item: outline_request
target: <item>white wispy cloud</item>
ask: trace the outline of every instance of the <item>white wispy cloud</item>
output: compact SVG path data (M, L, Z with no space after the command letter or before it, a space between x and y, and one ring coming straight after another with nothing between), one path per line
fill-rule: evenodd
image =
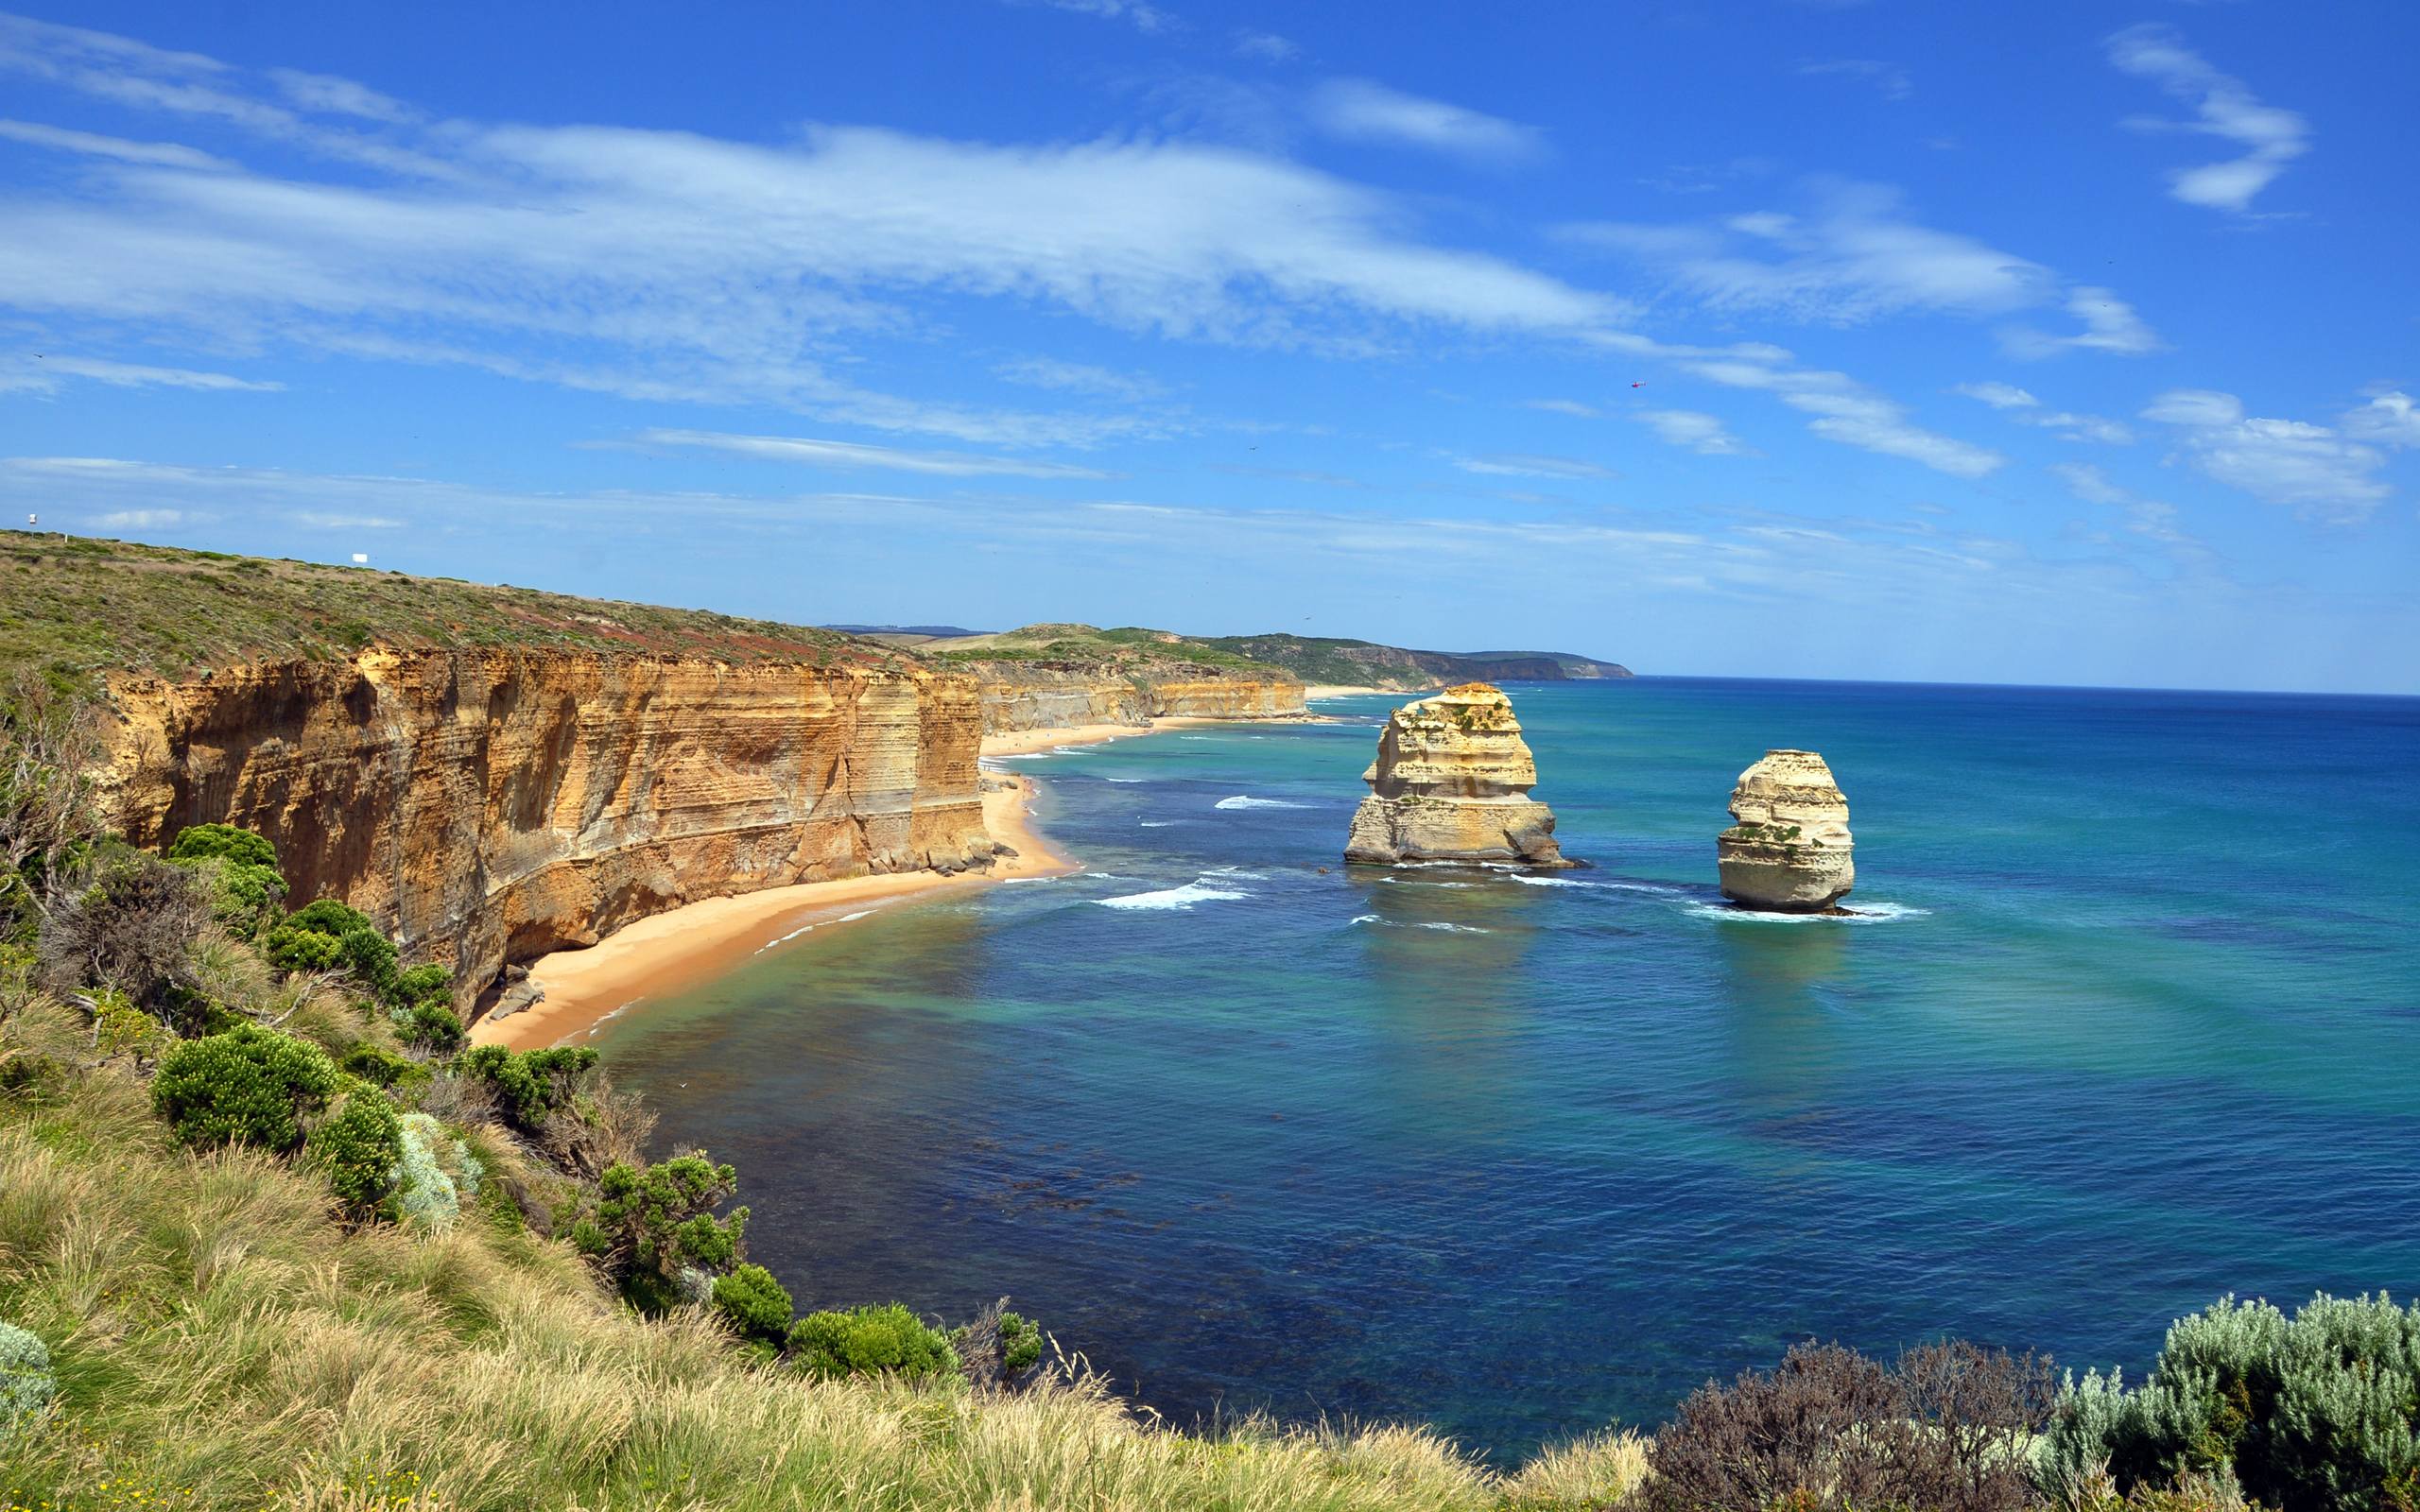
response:
M112 510L92 517L92 523L101 528L139 530L171 528L184 524L202 523L212 520L216 516L199 515L186 510L155 508Z
M1167 391L1160 382L1146 375L1120 372L1098 366L1045 357L1025 357L995 364L994 373L1009 382L1035 387L1127 402L1141 402L1164 397Z
M2374 393L2366 404L2342 415L2340 422L2346 435L2397 448L2420 448L2420 407L2411 396L2399 390L2385 390Z
M2038 398L2024 388L1996 381L1954 385L1951 391L1972 398L2007 413L2010 419L2025 424L2053 430L2068 439L2093 441L2107 444L2130 444L2134 438L2132 432L2118 421L2096 415L2043 409Z
M224 391L278 391L285 386L277 382L247 379L216 372L124 363L66 355L28 353L0 358L0 393L15 392L54 393L69 381L78 379L123 387L156 387Z
M2075 496L2085 502L2118 509L2124 515L2127 530L2168 548L2181 563L2193 567L2207 567L2215 561L2206 545L2180 526L2180 511L2172 505L2144 497L2113 482L2102 469L2088 464L2055 464L2048 470L2065 482Z
M1561 398L1523 400L1524 407L1577 418L1589 419L1598 418L1600 413L1597 408L1581 402Z
M1757 212L1694 226L1586 222L1563 229L1569 239L1620 250L1666 275L1676 286L1720 311L1774 311L1792 318L1845 325L1909 311L1998 315L2048 302L2058 286L2049 268L1964 235L1922 225L1908 213L1897 191L1873 184L1821 180L1814 187L1806 213Z
M315 510L291 510L283 515L285 520L306 528L328 530L371 529L382 530L403 528L406 522L399 518Z
M2328 426L2301 421L2249 416L2238 396L2217 390L2181 389L2160 394L2143 412L2143 418L2171 426L2179 456L2209 478L2310 517L2346 524L2363 520L2394 491L2377 474L2387 458L2380 449Z
M1639 411L1629 418L1651 428L1664 443L1711 455L1760 455L1728 431L1719 417L1703 412L1675 409Z
M1407 94L1366 79L1340 78L1323 83L1312 94L1310 108L1314 124L1336 137L1423 148L1480 164L1509 164L1532 159L1544 151L1544 137L1535 129L1454 104Z
M1803 60L1796 69L1802 77L1836 76L1856 78L1871 84L1888 100L1905 99L1913 94L1912 80L1903 67L1889 61L1866 59Z
M2164 350L2166 344L2128 303L2109 288L2080 284L2066 293L2065 311L2083 324L2082 332L2060 337L2029 328L2011 328L2001 333L2002 344L2011 355L2031 359L2053 356L2067 351L2092 351L2117 355L2140 355Z
M0 120L0 138L75 154L106 158L126 163L209 171L227 168L233 165L210 153L178 144L140 141L14 120Z
M1453 457L1454 464L1462 471L1476 474L1534 477L1569 480L1596 480L1616 478L1619 473L1599 464L1577 458L1533 454L1500 453L1477 455L1460 455Z
M919 451L817 438L758 436L656 427L637 434L632 442L641 446L696 448L752 458L828 468L886 470L935 475L967 477L992 475L1044 479L1108 479L1120 474L1069 464L954 452Z
M1264 62L1278 63L1288 62L1301 55L1300 45L1284 36L1269 32L1242 29L1234 34L1233 50L1237 56Z
M1683 357L1678 364L1689 374L1724 386L1768 392L1790 407L1815 416L1806 429L1822 438L1884 455L1899 456L1957 477L1981 477L2004 466L2008 458L1993 450L1934 432L1913 422L1906 407L1841 372L1795 367L1785 351L1754 347Z
M1963 383L1953 386L1952 391L1979 401L1996 408L2006 409L2039 405L2039 400L2030 392L2018 387L1996 381Z
M1030 5L1127 24L1145 33L1158 33L1173 29L1177 24L1175 17L1168 11L1139 0L1011 0L1017 4Z
M2190 104L2196 112L2192 120L2137 119L2126 123L2138 129L2195 132L2219 137L2245 149L2239 157L2171 172L2171 197L2190 204L2239 213L2249 212L2253 198L2283 171L2287 163L2309 150L2308 124L2295 112L2264 104L2243 82L2219 71L2187 45L2173 26L2150 22L2114 33L2105 43L2110 62L2124 72L2153 81L2172 96Z

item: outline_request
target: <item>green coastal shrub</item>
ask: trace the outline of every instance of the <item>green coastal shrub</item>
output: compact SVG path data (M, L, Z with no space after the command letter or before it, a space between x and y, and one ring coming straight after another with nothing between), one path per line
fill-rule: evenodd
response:
M435 1054L448 1054L460 1048L466 1038L465 1028L447 1002L441 1001L422 1001L409 1008L395 1010L394 1021L395 1031L406 1043Z
M16 1424L45 1408L56 1395L57 1383L46 1346L38 1336L14 1325L0 1321L0 1436L5 1436Z
M165 853L170 861L186 862L223 857L237 864L277 868L278 859L272 842L253 832L219 822L191 826L181 831Z
M252 938L287 896L288 886L279 868L273 846L264 836L237 827L214 823L188 827L180 833L165 853L169 861L187 868L205 879L212 895L212 911L216 920L241 938Z
M227 1032L179 1043L163 1055L153 1085L154 1108L185 1143L199 1148L237 1142L284 1153L303 1143L302 1119L324 1106L338 1085L336 1068L317 1046L254 1024L244 1024Z
M627 1285L636 1281L636 1299L643 1307L668 1303L677 1294L681 1272L689 1266L713 1276L734 1267L740 1257L740 1238L748 1229L748 1209L735 1206L730 1217L714 1218L714 1209L738 1193L738 1173L697 1154L682 1154L655 1166L633 1166L628 1161L614 1161L598 1179L596 1216L577 1223L570 1240Z
M2083 1483L2102 1465L2122 1492L2161 1488L2184 1480L2231 1478L2251 1500L2284 1512L2344 1507L2420 1508L2420 1306L2397 1309L2385 1295L2341 1300L2322 1294L2290 1318L2266 1301L2238 1302L2232 1297L2172 1325L2151 1374L2140 1387L2127 1392L2116 1372L2069 1381L2039 1452L2041 1481L2050 1493Z
M175 1035L158 1019L137 1006L123 992L105 987L91 995L95 1048L103 1057L130 1055L144 1058L155 1057L175 1041Z
M541 1127L555 1109L570 1105L580 1078L597 1064L597 1051L588 1047L560 1047L514 1053L500 1046L483 1044L456 1058L455 1069L459 1076L487 1086L513 1124L533 1131Z
M903 1304L891 1303L883 1306L809 1313L789 1327L786 1343L795 1365L808 1374L827 1378L859 1375L888 1375L909 1381L924 1381L958 1375L960 1362L946 1335L917 1319Z
M383 1092L366 1088L345 1097L335 1112L313 1126L305 1143L304 1162L322 1172L349 1213L360 1218L380 1212L396 1183L405 1154L403 1131L397 1114Z
M1003 1366L1009 1373L1015 1374L1030 1368L1039 1363L1043 1350L1042 1333L1038 1323L1013 1311L1004 1311L999 1314Z
M711 1293L713 1306L744 1339L777 1349L781 1347L793 1318L793 1300L785 1287L766 1268L750 1263L715 1280Z

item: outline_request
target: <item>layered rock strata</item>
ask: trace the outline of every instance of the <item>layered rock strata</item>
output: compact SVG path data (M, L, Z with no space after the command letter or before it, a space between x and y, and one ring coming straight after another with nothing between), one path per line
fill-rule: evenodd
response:
M979 664L984 731L990 733L1107 724L1144 727L1159 716L1238 719L1303 717L1306 713L1302 683L1286 679L1206 678L1173 679L1105 676L1098 672L1051 668L1026 663Z
M1347 862L1385 864L1424 861L1510 862L1543 868L1569 867L1553 836L1555 819L1548 806L1529 797L1538 778L1533 760L1505 694L1490 684L1474 681L1403 706L1391 716L1380 737L1376 759L1363 775L1373 790L1355 814L1344 854Z
M1845 799L1820 753L1794 749L1772 749L1741 774L1729 803L1735 824L1718 838L1720 886L1725 897L1752 909L1796 913L1839 912L1837 902L1853 889L1853 845Z
M336 897L369 914L396 936L407 957L450 963L466 1005L507 964L596 940L631 920L700 899L865 873L988 867L993 854L977 782L983 708L973 679L935 672L521 649L393 651L374 647L345 660L257 662L185 682L121 676L111 689L120 720L107 795L129 839L158 847L188 824L224 821L258 831L274 842L298 901Z

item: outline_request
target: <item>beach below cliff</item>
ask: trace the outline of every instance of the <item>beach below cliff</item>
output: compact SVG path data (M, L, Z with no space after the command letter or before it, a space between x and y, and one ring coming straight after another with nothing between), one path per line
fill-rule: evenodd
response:
M606 1018L652 995L685 989L727 971L766 945L803 929L847 922L903 897L1067 872L1076 863L1052 849L1031 822L1038 783L1023 775L986 774L983 821L993 839L1013 850L984 872L951 875L926 870L843 878L704 900L637 920L592 946L548 954L530 967L530 981L545 994L538 1004L507 1017L482 1019L469 1030L472 1040L523 1051L583 1038Z

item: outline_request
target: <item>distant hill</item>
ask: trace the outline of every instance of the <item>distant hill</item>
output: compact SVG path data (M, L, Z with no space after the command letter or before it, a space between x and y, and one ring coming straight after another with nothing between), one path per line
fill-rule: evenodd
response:
M1282 675L1286 669L1260 662L1216 642L1192 639L1168 631L1137 627L1107 628L1074 623L1044 623L1005 631L925 641L913 646L915 656L942 664L1031 664L1060 670L1166 676L1182 671L1218 676Z
M829 624L820 627L832 631L872 639L894 645L911 645L933 640L968 638L991 633L955 626L940 625L882 625Z
M1208 638L1198 644L1258 662L1284 668L1309 684L1373 686L1400 692L1468 680L1503 681L1587 679L1632 677L1634 673L1620 664L1571 653L1544 651L1496 651L1452 653L1389 646L1366 641L1274 633L1265 635Z

